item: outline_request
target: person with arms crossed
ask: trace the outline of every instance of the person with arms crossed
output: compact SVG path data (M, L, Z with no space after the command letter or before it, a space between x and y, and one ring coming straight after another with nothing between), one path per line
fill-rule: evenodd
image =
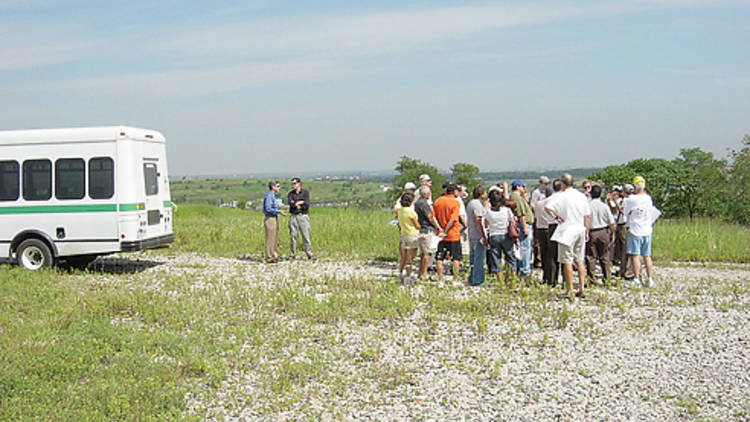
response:
M309 191L301 188L301 182L300 178L296 177L291 179L292 189L288 194L288 202L290 209L290 215L288 225L290 237L290 259L296 259L296 247L298 236L302 237L303 248L308 258L314 260L310 239L310 222L308 213L310 205Z

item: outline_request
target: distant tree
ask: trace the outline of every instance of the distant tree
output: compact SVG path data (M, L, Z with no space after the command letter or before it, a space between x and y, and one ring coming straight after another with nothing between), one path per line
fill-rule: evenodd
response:
M671 161L675 166L680 178L679 195L679 202L683 205L688 217L692 218L698 216L722 216L726 214L728 203L728 195L727 186L728 178L726 172L727 164L726 160L716 160L712 153L703 151L699 148L680 149L680 156Z
M394 177L393 184L393 189L386 193L389 201L393 201L403 193L403 187L407 182L411 182L419 187L419 176L423 174L428 174L432 181L432 189L433 199L442 195L442 185L446 179L441 175L435 167L430 164L417 159L413 159L405 155L400 158L395 168L399 174Z
M474 187L481 182L476 177L479 173L479 168L471 164L465 163L455 163L450 169L452 177L452 180L459 184L465 185L467 189L470 193Z
M730 206L728 207L729 215L732 220L746 225L750 223L750 135L746 135L743 139L744 147L738 151L731 151L732 166L729 175Z
M662 159L635 159L624 165L609 166L589 175L589 179L601 181L606 187L610 187L614 184L623 185L632 182L634 176L641 175L646 179L646 185L653 199L654 203L662 212L666 216L680 215L682 211L682 205L679 201L679 190L684 182L684 175L672 162Z

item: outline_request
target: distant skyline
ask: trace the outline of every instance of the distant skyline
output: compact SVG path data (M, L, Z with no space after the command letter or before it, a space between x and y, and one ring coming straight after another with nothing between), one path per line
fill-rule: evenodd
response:
M443 170L458 162L473 163L484 172L547 168L600 167L641 158L675 158L681 148L699 147L720 157L741 146L742 137L750 131L750 1L713 0L523 1L469 2L436 1L320 2L228 1L218 3L168 0L117 3L76 0L0 0L0 130L122 124L160 130L167 138L170 173L182 175L215 174L279 174L392 170L401 155L422 159Z

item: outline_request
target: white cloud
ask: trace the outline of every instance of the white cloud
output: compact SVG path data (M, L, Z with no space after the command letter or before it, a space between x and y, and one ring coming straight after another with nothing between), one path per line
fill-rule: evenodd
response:
M25 91L38 92L54 92L58 94L67 93L81 95L92 93L99 95L135 95L158 96L164 95L177 96L184 94L205 94L230 91L250 86L265 85L279 82L302 81L340 76L357 71L364 72L368 70L343 69L330 62L313 60L306 61L277 61L238 66L166 71L146 73L127 73L96 77L68 79L63 83L58 82L40 83L24 88Z

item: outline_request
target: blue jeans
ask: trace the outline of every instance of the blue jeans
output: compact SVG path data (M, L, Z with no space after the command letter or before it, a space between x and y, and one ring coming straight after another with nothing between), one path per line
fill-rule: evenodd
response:
M486 248L481 243L481 238L479 239L474 239L470 240L470 251L469 260L471 268L468 280L468 284L474 286L481 285L484 281L484 261L486 253Z
M507 235L494 235L490 236L489 241L490 250L489 253L489 271L492 273L497 273L501 272L502 255L505 256L506 263L510 268L515 269L516 262L513 252L513 248L514 240L512 239Z
M533 230L532 225L526 224L528 232L528 236L525 236L521 223L517 223L520 234L519 240L520 246L520 252L521 258L516 263L516 272L520 275L529 275L531 270L530 262L531 254L531 248L533 237Z

